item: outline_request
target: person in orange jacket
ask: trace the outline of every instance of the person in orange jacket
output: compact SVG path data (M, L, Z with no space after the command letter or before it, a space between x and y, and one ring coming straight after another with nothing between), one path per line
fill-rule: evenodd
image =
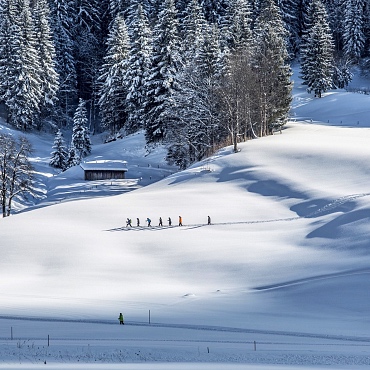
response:
M179 217L179 226L183 226L182 222L182 218L180 215Z

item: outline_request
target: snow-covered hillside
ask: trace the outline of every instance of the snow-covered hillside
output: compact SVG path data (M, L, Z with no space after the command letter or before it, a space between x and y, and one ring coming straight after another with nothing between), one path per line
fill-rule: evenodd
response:
M92 158L123 156L130 164L131 180L140 179L143 185L154 183L123 194L100 197L92 196L97 188L103 196L109 189L109 184L95 184L95 188L83 181L81 171L77 169L58 175L46 171L52 138L45 138L34 161L46 180L40 187L45 192L38 205L50 205L19 213L0 221L0 287L1 301L0 356L6 363L55 362L142 362L146 361L251 363L317 366L330 364L334 365L369 366L370 358L365 349L370 340L370 303L369 299L370 167L370 96L336 91L330 92L321 99L313 99L296 83L291 120L282 133L240 144L240 152L235 154L231 148L225 148L211 158L182 172L176 172L164 163L164 153L156 150L146 157L140 135L94 148ZM58 342L37 356L34 348L51 333ZM124 312L126 322L124 329L117 322L118 312ZM134 227L125 227L126 217L133 218ZM11 327L19 341L8 340ZM146 217L152 218L152 227L146 227ZM176 226L179 215L183 217L183 226ZM164 219L164 227L158 227L159 216ZM137 216L141 221L141 227L135 227ZM167 225L167 218L172 217L172 228ZM213 225L207 225L207 216L211 217ZM79 346L72 345L78 338Z

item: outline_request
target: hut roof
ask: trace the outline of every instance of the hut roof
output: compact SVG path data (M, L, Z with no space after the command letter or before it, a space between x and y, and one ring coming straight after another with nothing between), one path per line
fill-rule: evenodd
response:
M97 161L81 162L80 164L81 168L85 171L87 170L92 171L100 171L104 170L111 171L127 171L127 163L126 161L118 160L95 160Z

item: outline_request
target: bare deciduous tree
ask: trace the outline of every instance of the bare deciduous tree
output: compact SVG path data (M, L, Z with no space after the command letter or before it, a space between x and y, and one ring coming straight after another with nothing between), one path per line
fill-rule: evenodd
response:
M33 192L33 168L28 158L28 157L32 152L32 147L27 138L22 136L17 139L10 135L0 134L0 200L3 217L9 216L12 208L12 202L15 197L24 197L25 195Z
M256 75L252 68L252 57L249 49L245 49L235 53L230 57L228 73L226 74L218 91L218 94L227 129L229 133L230 140L233 146L234 152L238 151L237 145L238 141L243 141L256 136L253 129L253 113L255 112L256 84Z

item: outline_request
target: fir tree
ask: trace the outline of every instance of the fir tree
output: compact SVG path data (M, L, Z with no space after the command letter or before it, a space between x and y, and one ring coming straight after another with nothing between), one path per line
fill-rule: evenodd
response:
M147 17L144 8L139 4L136 9L136 13L132 15L130 36L131 40L131 46L129 55L127 72L125 76L125 83L127 87L127 92L126 103L128 114L128 118L127 127L129 132L133 132L143 127L142 117L145 117L147 103L146 99L147 91L147 82L149 78L149 74L151 65L152 43L152 36Z
M91 153L91 143L88 131L87 125L88 121L87 117L86 102L80 98L78 106L74 115L73 120L74 121L72 135L71 146L75 151L74 155L76 160L80 162L82 158Z
M267 135L274 127L278 127L286 123L290 107L292 84L290 79L292 73L288 63L289 55L287 50L286 35L287 35L279 8L275 5L274 0L266 0L262 3L261 12L256 22L254 42L255 44L253 52L255 60L253 62L256 72L258 84L257 97L259 93L260 102L259 117L258 122L261 122L259 131L261 136Z
M182 30L182 38L184 41L182 47L181 53L183 57L183 64L185 65L192 62L197 58L197 54L204 39L204 38L208 31L208 23L205 19L202 8L197 0L191 0L183 13L181 28Z
M70 0L50 0L50 7L51 27L53 32L56 57L56 70L59 76L58 107L56 114L59 118L60 122L65 125L69 122L69 118L72 117L75 107L75 102L77 98L77 81L76 62L73 53L74 47L74 43L71 32L73 25L72 15L75 14L75 10Z
M251 14L252 14L250 4L248 0L231 0L228 8L224 17L223 18L221 30L227 47L233 50L239 49L248 46L251 42L252 35L251 28L252 21Z
M216 95L216 89L214 76L207 76L199 74L195 65L189 65L178 75L179 85L179 89L174 93L172 98L173 102L171 109L167 112L168 125L167 132L167 144L168 152L166 158L169 163L174 163L182 169L186 168L192 163L200 160L214 152L215 148L226 136L221 124L221 115L219 112L219 106Z
M56 134L55 136L54 143L52 147L53 151L52 151L51 156L50 163L49 161L50 166L61 169L63 172L67 167L68 155L68 151L66 146L65 143L62 131L59 129Z
M287 46L290 57L292 59L296 56L299 50L301 28L300 30L299 14L300 0L278 0L278 5L280 9L285 27L288 33L288 37L287 38L288 42Z
M333 83L334 87L339 88L345 88L353 78L353 75L351 71L351 67L352 63L350 59L348 57L344 56L341 58L336 57L335 61L333 73Z
M313 0L310 9L311 19L306 32L302 40L301 63L301 74L304 84L308 85L307 92L314 92L316 97L321 97L323 93L333 86L332 80L333 72L333 42L325 8L319 0Z
M8 111L8 121L17 128L23 130L27 130L38 125L37 116L40 110L40 103L42 98L42 94L40 72L40 59L36 48L37 42L33 20L32 18L29 0L9 0L9 6L5 3L5 10L9 19L2 19L2 24L11 27L5 31L5 36L8 37L2 50L0 66L4 66L8 69L5 76L7 80L1 83L2 87L1 90L3 94L2 99L4 101Z
M215 82L219 80L223 74L225 74L227 69L227 65L228 49L226 49L226 53L221 47L220 34L219 30L217 26L213 24L208 27L208 30L205 34L201 44L195 61L197 70L199 74L207 78L212 77Z
M157 23L153 33L153 50L150 75L148 82L147 112L145 119L146 139L148 143L155 143L164 139L166 132L166 121L163 113L171 103L171 97L176 86L176 77L179 66L179 41L177 13L173 0L165 0L162 4Z
M228 1L226 0L202 0L201 4L203 8L206 19L210 22L219 25L220 22L222 17L223 17L228 6Z
M59 78L56 69L55 57L56 59L55 51L50 24L49 25L50 13L49 6L46 0L34 0L33 5L33 14L35 22L36 37L37 43L36 42L40 63L41 91L42 91L41 110L44 116L51 113L51 109L57 104L57 94L59 87Z
M12 68L10 68L10 64L12 63L13 55L14 32L12 19L15 11L13 2L8 0L0 0L0 100L6 104L7 99L10 95L10 81L12 73Z
M123 13L119 13L113 23L107 41L107 53L104 59L105 62L102 68L102 72L100 78L101 83L99 104L103 127L110 130L112 134L116 133L127 124L127 106L126 102L127 92L127 88L125 80L128 69L128 65L130 46L130 42L128 32L124 18Z
M196 57L192 62L185 66L178 75L178 87L174 92L172 99L173 103L166 113L168 121L167 132L167 147L168 151L166 159L170 163L174 163L182 169L212 153L220 142L226 139L227 133L221 125L222 117L216 92L219 87L219 82L224 69L222 54L220 46L218 29L216 25L211 25L205 33L201 43L195 53Z
M67 169L80 164L81 162L81 158L79 155L79 151L71 145L68 152L68 158L66 164L66 169Z
M129 6L130 0L109 0L109 9L112 21L113 20L114 20L118 14L122 14L125 15L127 11Z
M345 23L345 15L344 17L347 1L348 0L325 0L324 3L327 11L330 29L331 29L334 43L334 49L337 54L342 54L343 46L343 35Z
M102 62L103 52L101 45L103 41L103 36L101 32L101 15L100 0L75 0L76 6L75 26L73 30L73 34L75 45L75 55L77 75L78 92L80 97L90 102L90 108L95 115L95 101L97 97L97 80Z
M349 56L354 62L358 62L364 50L365 43L364 26L364 18L365 0L347 0L345 3L344 21L343 44L344 52L348 58Z

